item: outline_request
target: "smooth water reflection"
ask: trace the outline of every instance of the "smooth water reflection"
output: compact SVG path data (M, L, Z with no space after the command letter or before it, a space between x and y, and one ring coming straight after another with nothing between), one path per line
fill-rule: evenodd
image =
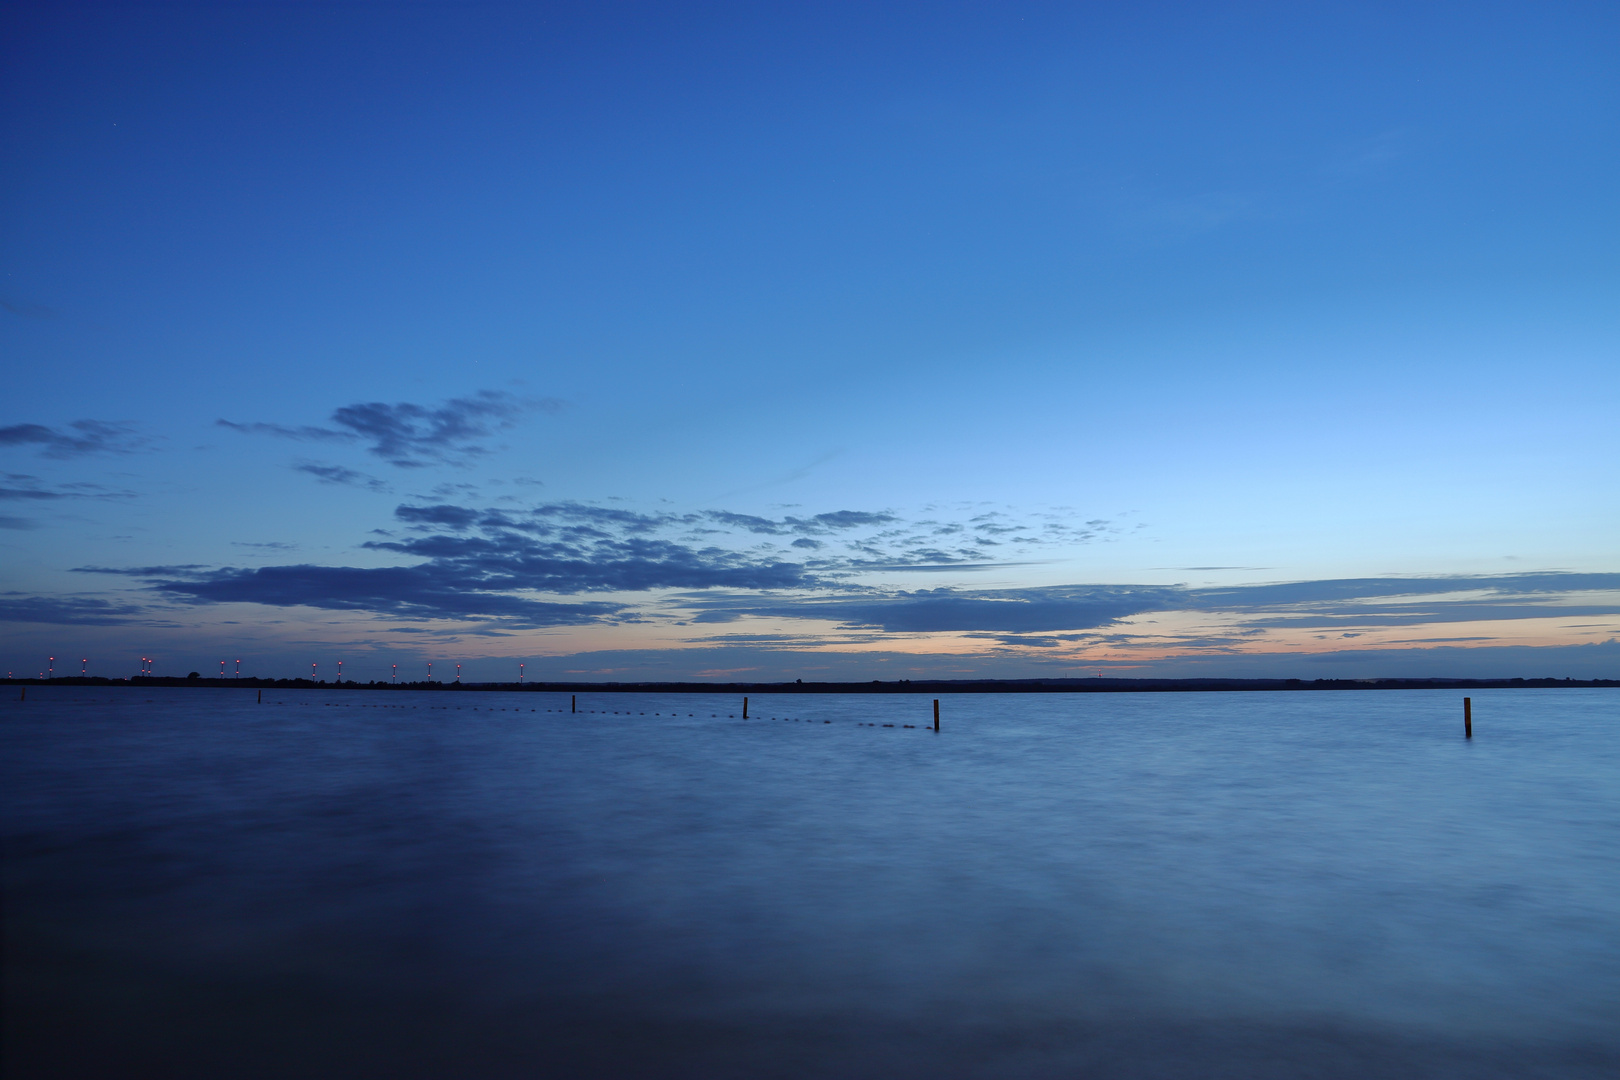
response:
M936 736L927 698L871 695L755 697L747 723L735 697L581 694L576 716L558 694L282 691L112 690L49 689L3 706L7 1072L22 1075L990 1077L1027 1076L1613 1076L1620 1059L1620 695L1606 690L1474 691L1476 739L1461 739L1460 695L1444 691L951 696Z

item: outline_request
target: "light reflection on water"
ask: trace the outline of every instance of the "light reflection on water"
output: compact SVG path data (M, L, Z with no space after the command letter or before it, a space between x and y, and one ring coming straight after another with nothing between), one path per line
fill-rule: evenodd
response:
M1620 694L1607 690L1473 691L1476 738L1461 739L1460 693L1432 691L945 696L936 736L927 697L755 695L747 723L734 696L580 694L580 715L559 694L273 691L257 706L253 691L31 689L29 702L2 705L8 1075L511 1076L1611 1076L1620 1061Z

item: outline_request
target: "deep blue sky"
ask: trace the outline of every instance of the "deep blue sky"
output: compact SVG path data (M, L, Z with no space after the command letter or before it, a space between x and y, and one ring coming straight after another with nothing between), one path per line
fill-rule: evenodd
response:
M1620 665L1616 487L1620 377L1620 10L1609 4L572 5L292 4L5 5L0 28L0 325L4 669L28 671L38 653L93 654L110 675L153 653L177 669L242 651L268 674L341 658L367 677L389 659L460 658L493 676L524 656L546 670L615 673L946 671L1485 671L1612 675ZM1263 613L1211 587L1300 588ZM403 442L376 439L386 423L411 425Z

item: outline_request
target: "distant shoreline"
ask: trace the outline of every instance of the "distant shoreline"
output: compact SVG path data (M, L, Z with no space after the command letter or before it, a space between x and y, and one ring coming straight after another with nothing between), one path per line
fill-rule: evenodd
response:
M1464 679L1442 678L1408 679L1225 679L1079 678L988 680L917 680L913 681L724 683L685 681L639 682L372 682L287 679L134 676L125 680L96 677L68 677L0 680L0 686L80 686L136 688L179 687L209 689L252 688L449 692L693 693L820 694L1098 693L1261 691L1567 688L1620 688L1620 679Z

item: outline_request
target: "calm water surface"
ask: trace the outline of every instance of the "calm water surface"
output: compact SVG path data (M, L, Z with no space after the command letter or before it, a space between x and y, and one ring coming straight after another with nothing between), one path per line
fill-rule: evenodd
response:
M6 1069L9 1076L522 1077L1611 1077L1620 1073L1620 691L1473 691L1476 738L1463 741L1457 692L1363 692L949 696L937 736L924 697L758 696L745 723L736 697L584 694L573 716L566 695L393 692L252 691L29 688L29 701L0 703Z

